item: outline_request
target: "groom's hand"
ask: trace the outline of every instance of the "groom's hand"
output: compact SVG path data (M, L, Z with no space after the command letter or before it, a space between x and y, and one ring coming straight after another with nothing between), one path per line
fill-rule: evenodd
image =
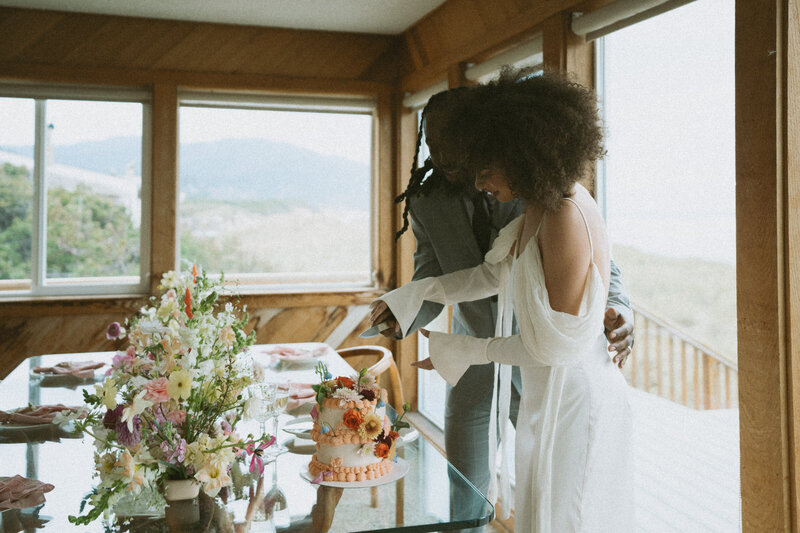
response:
M391 338L396 336L399 331L399 325L396 319L386 303L380 300L372 307L370 314L370 321L371 327L384 322L388 327L380 332L382 336Z
M604 323L605 333L609 343L608 352L617 352L612 361L621 369L627 358L631 353L631 349L633 342L633 324L626 322L625 317L613 308L607 308L604 318Z

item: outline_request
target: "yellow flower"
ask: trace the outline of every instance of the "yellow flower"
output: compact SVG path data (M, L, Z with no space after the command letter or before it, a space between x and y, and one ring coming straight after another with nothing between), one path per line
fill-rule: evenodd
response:
M115 380L110 377L103 382L102 386L96 384L95 387L97 394L100 398L102 403L105 405L108 410L112 410L117 406L116 397L118 391Z
M372 440L378 437L383 430L383 422L380 417L373 412L364 417L364 420L358 428L359 435L364 439Z
M231 480L227 473L225 468L221 468L213 463L206 463L202 469L196 473L195 478L204 485L204 490L209 496L214 497L222 487L231 483Z
M167 390L168 393L172 399L178 401L179 398L188 399L191 392L191 376L188 371L181 369L171 373L168 379Z

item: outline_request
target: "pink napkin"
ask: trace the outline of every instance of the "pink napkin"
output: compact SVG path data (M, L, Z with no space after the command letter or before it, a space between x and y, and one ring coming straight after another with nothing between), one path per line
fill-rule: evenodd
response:
M51 423L58 412L69 410L77 410L81 407L71 407L61 404L57 405L37 406L30 406L11 411L4 411L0 410L0 423L37 424L42 424Z
M286 409L286 411L291 411L306 403L314 401L317 393L311 388L311 384L293 384L290 394Z
M71 375L78 378L90 378L94 376L94 370L103 367L106 363L89 361L83 362L63 362L51 367L37 366L33 368L33 373L40 373L62 375Z
M327 346L321 346L311 349L303 349L280 345L267 350L265 353L282 358L304 358L317 357L323 355L327 350Z
M0 481L0 509L23 508L31 507L45 503L45 498L44 493L52 491L55 487L51 484L17 475L15 477Z

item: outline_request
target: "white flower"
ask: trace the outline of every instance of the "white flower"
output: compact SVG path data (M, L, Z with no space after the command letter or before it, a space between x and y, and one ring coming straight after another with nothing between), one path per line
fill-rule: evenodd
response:
M253 377L255 381L263 381L265 377L265 370L264 366L260 363L254 360L253 365Z
M68 424L77 419L86 416L88 411L86 407L82 407L74 410L65 410L57 412L54 417L52 422L64 430Z
M168 333L169 329L165 327L157 320L140 320L138 324L142 334L148 335L146 334Z
M104 427L100 424L92 426L92 432L95 438L94 445L98 452L102 452L107 449L108 449L108 445L106 443L108 439L109 430Z
M182 274L176 271L169 271L164 274L161 281L161 286L165 288L169 288L176 289L181 287L185 282Z
M336 390L332 395L333 398L341 399L339 405L344 406L348 402L357 402L361 400L361 396L357 391L343 387Z
M374 442L370 442L363 445L357 450L357 454L363 456L369 456L374 455L375 444Z
M262 401L257 397L254 396L247 399L244 404L243 409L243 416L248 419L255 420L259 414L263 409Z
M128 429L129 431L133 432L133 417L141 413L147 408L152 406L154 402L143 399L148 390L141 390L134 398L130 405L123 409L121 420L127 423Z
M372 389L376 387L376 378L373 374L367 373L359 380L362 388Z

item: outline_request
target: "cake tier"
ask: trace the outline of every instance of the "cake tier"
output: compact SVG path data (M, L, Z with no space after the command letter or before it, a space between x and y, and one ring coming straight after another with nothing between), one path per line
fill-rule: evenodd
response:
M338 464L337 458L333 458L334 465L328 464L319 460L319 450L312 458L309 464L309 470L312 475L316 477L321 473L329 473L323 476L325 481L353 482L370 480L382 477L387 474L392 470L393 464L392 460L376 458L378 462L357 466L346 466Z

